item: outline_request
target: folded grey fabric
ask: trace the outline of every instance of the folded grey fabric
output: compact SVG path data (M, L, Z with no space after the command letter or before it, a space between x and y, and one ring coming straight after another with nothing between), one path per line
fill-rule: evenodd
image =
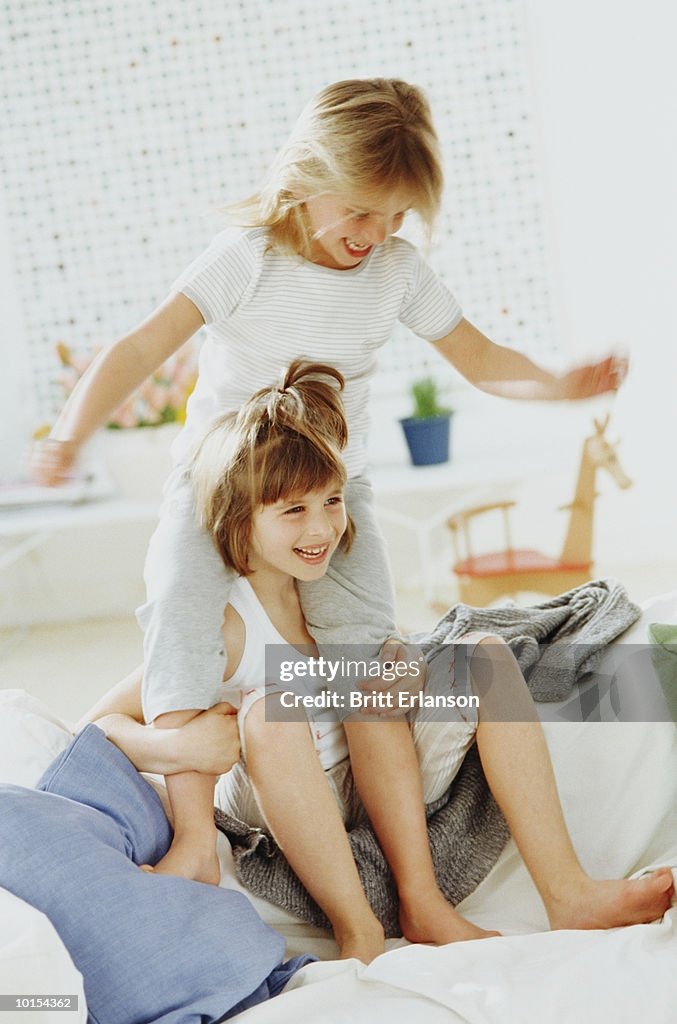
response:
M634 623L641 615L641 609L631 601L622 585L613 579L600 579L585 584L542 603L526 607L511 605L481 609L462 604L455 605L438 623L424 642L434 648L460 640L467 633L478 630L493 633L506 641L518 660L535 701L562 701L570 695L575 684L598 667L606 647Z
M429 661L443 655L445 646L478 629L504 638L516 655L535 701L563 700L571 693L573 686L596 668L607 645L628 628L642 614L615 580L596 580L535 606L521 608L512 605L482 610L458 603L439 621L430 634L415 638L428 652ZM438 883L445 896L454 906L471 893L492 869L509 837L509 829L487 785L477 751L473 745L445 796L427 808L429 840ZM250 827L215 808L216 825L231 841L237 875L247 888L311 924L328 928L329 922L293 872L273 839L265 831ZM347 833L366 895L388 938L400 936L397 895L392 875L372 828L362 825Z

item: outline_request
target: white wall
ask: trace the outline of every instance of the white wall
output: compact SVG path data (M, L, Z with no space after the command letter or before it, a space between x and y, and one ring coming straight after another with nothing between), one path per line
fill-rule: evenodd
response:
M667 343L669 325L675 327L674 308L670 300L677 267L675 189L677 166L674 41L677 34L677 8L667 0L567 0L527 0L531 29L534 82L539 107L561 298L570 343L583 353L615 343L627 343L641 362L644 353L669 355L674 369L674 352Z
M2 428L0 443L0 481L15 477L25 450L25 442L35 421L34 409L29 380L27 353L24 328L10 249L10 241L3 192L0 188L0 355L2 370L0 374L0 404Z
M614 495L597 542L600 556L632 561L665 557L677 562L674 525L677 508L677 476L670 468L677 423L675 389L677 382L677 320L674 297L677 278L677 123L674 45L677 34L677 8L668 0L527 0L532 42L533 78L540 110L555 282L565 346L573 357L582 358L619 346L630 352L631 374L613 406L613 429L623 437L622 460L635 481L634 491Z

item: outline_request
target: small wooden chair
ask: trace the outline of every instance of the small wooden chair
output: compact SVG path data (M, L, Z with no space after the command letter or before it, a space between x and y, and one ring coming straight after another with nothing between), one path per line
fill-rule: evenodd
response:
M631 482L618 463L615 446L604 437L608 416L604 421L594 421L595 433L584 441L573 503L563 507L570 512L568 527L561 554L555 558L532 549L513 548L508 511L516 505L515 501L502 501L462 510L450 517L447 522L452 534L455 557L453 569L458 581L460 601L481 607L504 595L515 595L520 592L532 592L556 595L586 582L591 578L593 569L592 544L596 471L601 468L607 470L621 489L629 487ZM470 535L470 524L473 519L491 512L502 512L505 549L480 555L473 554Z
M455 557L453 568L458 584L460 601L479 607L486 606L499 597L524 592L534 592L555 595L586 582L591 576L592 562L567 563L533 549L517 549L512 546L509 511L517 504L513 501L503 501L462 510L451 517L447 522L452 534ZM474 518L496 511L502 513L505 546L503 550L477 555L473 553L470 535L470 523Z

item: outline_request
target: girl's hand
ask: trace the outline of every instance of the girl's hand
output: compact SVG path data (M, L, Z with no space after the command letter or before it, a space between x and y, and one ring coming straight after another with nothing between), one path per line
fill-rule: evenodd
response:
M628 360L626 356L612 355L596 363L578 367L570 371L561 378L562 392L562 397L566 399L583 399L618 390L624 380L628 370Z
M363 682L360 687L367 700L370 694L388 694L386 699L376 697L375 701L367 703L367 717L397 717L407 713L412 705L412 695L417 695L424 689L427 671L426 661L420 647L392 638L384 643L378 659L383 664L383 673L380 680L370 679Z
M102 730L108 739L122 751L140 772L169 775L194 770L211 776L227 773L239 759L240 749L236 711L230 703L223 702L197 715L180 728L157 728L152 725L145 725L127 714L113 712L96 719L94 724Z
M238 762L240 755L240 745L236 709L228 702L222 702L196 716L178 730L177 740L178 746L177 755L183 770L192 770L206 774L215 775L225 774Z
M31 454L30 469L37 481L44 486L55 486L67 482L71 475L71 471L75 464L78 452L78 445L73 441L48 438L36 443Z

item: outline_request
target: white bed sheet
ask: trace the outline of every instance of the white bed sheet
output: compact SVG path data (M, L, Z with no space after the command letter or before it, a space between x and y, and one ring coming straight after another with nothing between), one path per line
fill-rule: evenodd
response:
M300 971L282 996L240 1015L244 1024L306 1020L330 1023L372 1021L381 1016L396 1024L436 1024L437 1020L475 1024L542 1024L545 1020L560 1024L630 1024L642 1018L657 1024L673 1024L677 1017L677 910L673 907L659 923L603 932L548 932L544 909L514 845L510 842L491 873L459 909L475 923L503 931L501 938L434 948L391 941L388 952L369 965L332 960L337 950L327 933L302 924L289 914L259 899L252 900L266 921L285 935L289 954L312 951L324 959ZM677 873L677 730L672 723L593 723L544 723L567 820L583 865L594 877L621 877L668 863ZM45 976L53 992L81 992L81 979L47 919L0 889L0 920L12 922L0 934L0 991L14 991L19 951L23 990L45 991ZM67 729L38 701L19 690L0 691L0 779L30 786L69 740ZM677 592L648 602L641 620L621 638L623 642L645 642L648 622L677 622ZM227 840L221 837L222 885L238 889ZM30 1024L32 1014L21 1013L22 1024ZM41 1024L51 1024L46 1013L40 1013Z

